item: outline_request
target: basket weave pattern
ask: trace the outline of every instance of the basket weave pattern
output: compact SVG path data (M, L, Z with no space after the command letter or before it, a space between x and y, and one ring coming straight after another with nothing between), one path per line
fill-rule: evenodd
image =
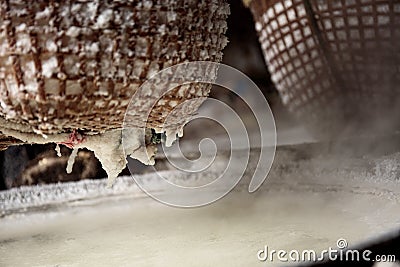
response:
M77 129L85 131L100 132L121 127L126 108L133 94L145 79L162 69L181 62L200 60L220 61L222 57L222 49L227 43L224 33L226 29L226 18L230 10L224 0L197 1L193 0L152 0L138 1L84 0L54 1L40 0L36 1L0 0L0 115L15 123L29 124L35 132L48 134ZM163 120L163 114L171 108L168 103L172 101L180 103L186 99L208 95L210 86L199 85L189 86L178 95L178 88L163 98L162 104L156 105L149 119L150 126L160 126ZM140 115L138 113L138 120L147 120Z
M398 106L400 94L400 1L383 0L255 0L249 4L256 22L256 28L272 78L286 106L301 117L310 120L318 118L318 122L345 119L358 113L362 119L379 110L385 112L399 111Z

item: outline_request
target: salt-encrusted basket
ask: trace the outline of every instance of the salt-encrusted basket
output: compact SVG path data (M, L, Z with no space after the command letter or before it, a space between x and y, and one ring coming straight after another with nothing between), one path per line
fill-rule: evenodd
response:
M343 132L363 132L367 130L392 130L399 129L400 115L400 1L381 0L252 0L245 2L252 11L255 21L255 25L270 73L285 105L305 122L313 125L317 132L330 136L336 136Z
M221 61L222 50L228 41L224 35L227 27L226 20L229 13L229 7L225 0L69 0L65 1L41 0L0 0L0 139L9 143L13 141L1 135L12 136L27 142L36 143L57 142L76 148L86 147L94 151L109 174L114 178L125 165L125 157L121 147L121 130L125 113L130 100L141 84L158 71L178 63L193 61ZM157 102L148 118L147 112L130 115L130 125L140 125L146 120L148 128L160 128L171 109L185 100L209 95L210 85L196 84L191 86L177 87ZM187 108L183 114L171 119L169 123L179 123L194 113L199 104L199 100L195 106ZM139 147L131 147L127 154L139 151ZM148 163L152 162L142 155L135 156ZM138 141L132 143L137 145L145 146ZM161 89L154 86L153 90Z
M226 20L229 10L224 0L130 0L73 0L67 1L27 0L0 0L0 115L6 118L11 123L28 125L37 133L50 134L75 130L101 132L121 127L125 110L132 95L145 79L162 69L181 62L199 60L221 61L222 49L227 43L224 33L226 29ZM163 102L166 107L156 105L155 110L161 110L167 108L169 100L180 100L198 95L208 95L208 86L197 86L193 93L188 92L182 96L169 94ZM159 125L162 119L157 112L151 114L149 124Z

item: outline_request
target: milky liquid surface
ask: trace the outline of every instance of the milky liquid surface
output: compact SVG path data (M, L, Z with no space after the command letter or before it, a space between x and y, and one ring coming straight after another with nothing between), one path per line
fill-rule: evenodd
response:
M220 201L205 207L193 209L183 209L168 207L149 198L128 198L112 201L82 205L78 202L68 208L41 214L28 215L13 221L12 217L1 220L0 243L0 266L198 266L261 266L288 265L280 262L260 262L257 258L257 252L266 245L271 249L280 249L291 250L336 248L336 239L345 238L351 247L394 229L399 226L400 205L386 196L361 190L357 192L322 189L290 189L288 185L276 184L272 182L262 187L270 187L252 194L245 192L233 192Z

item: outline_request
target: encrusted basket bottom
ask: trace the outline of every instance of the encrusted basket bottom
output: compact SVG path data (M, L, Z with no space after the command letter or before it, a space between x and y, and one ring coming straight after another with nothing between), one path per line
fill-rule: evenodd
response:
M111 0L71 1L39 1L0 1L0 115L15 123L29 124L36 133L52 134L79 129L86 132L100 133L121 127L127 106L133 95L143 82L159 71L176 64L191 61L212 61L219 62L222 58L222 50L228 41L224 35L226 28L226 19L229 13L229 7L225 0L171 0L161 1L155 0L115 1ZM156 105L148 118L144 118L144 114L137 114L137 123L147 120L150 127L160 126L169 110L186 99L207 96L209 91L209 85L195 85L193 86L181 86L169 94ZM183 117L192 115L188 113L176 118L177 125Z

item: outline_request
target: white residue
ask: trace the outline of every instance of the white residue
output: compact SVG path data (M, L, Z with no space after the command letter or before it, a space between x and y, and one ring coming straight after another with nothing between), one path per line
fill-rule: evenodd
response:
M46 49L50 52L57 52L57 48L58 48L56 44L53 40L47 40L46 43Z
M12 96L16 96L19 92L19 88L15 78L14 76L8 75L5 81L5 83L9 91Z
M177 17L177 13L173 11L168 11L167 14L167 18L168 22L175 21Z
M62 156L59 144L57 144L55 148L55 150L57 154L58 157L61 157Z
M17 38L16 45L17 49L22 53L28 53L31 49L32 48L31 44L30 37L28 34L24 33L19 33L21 34L17 34Z
M158 31L161 35L165 35L166 33L166 28L165 24L163 24L158 27Z
M167 147L168 147L172 146L173 142L177 139L177 135L179 137L183 137L183 126L179 127L175 129L157 130L156 128L156 132L158 133L162 133L165 132L166 139L165 143Z
M24 87L24 89L30 92L37 92L39 87L37 82L35 81L31 81L27 83L26 83Z
M43 11L37 12L35 15L35 20L43 19L49 17L50 15L50 11L48 7L46 7Z
M78 154L78 150L80 149L76 148L74 148L68 160L67 164L66 171L68 174L72 173L73 165Z
M36 68L34 62L32 61L27 61L22 64L21 65L22 71L24 72L24 76L28 78L32 78L35 77L36 72Z
M100 50L99 48L99 44L96 42L90 44L86 44L86 48L85 46L86 51L90 53L90 55L94 55L93 56L97 54Z
M260 22L256 22L255 27L258 32L260 32L262 28L262 26Z
M146 57L148 52L148 46L149 48L148 41L145 37L137 37L135 49L136 54L139 56L141 56Z
M78 148L86 148L94 152L95 155L102 165L108 176L108 184L111 186L119 174L126 166L127 161L126 156L137 159L145 164L150 165L154 164L154 157L157 150L155 145L144 146L144 129L132 128L130 129L109 131L102 134L92 135L85 136L85 141L79 144L74 147L75 152L72 153L69 159L68 170L72 170L73 164ZM37 134L32 134L29 126L18 125L8 122L0 117L0 130L3 134L14 137L28 143L44 144L51 143L62 143L69 139L69 134L60 134L50 135L46 138ZM122 144L122 134L124 134L124 144Z
M152 1L148 0L144 0L146 1L143 1L143 7L146 9L150 9L151 8L153 4Z
M54 56L52 57L42 61L42 73L46 78L50 78L53 74L57 70L58 64L57 58Z
M86 13L88 17L90 17L91 20L94 20L97 10L99 3L96 1L92 1L87 4L87 9Z
M1 37L2 39L2 41L0 45L0 56L4 56L7 55L9 47L9 43L7 39L3 37Z
M26 24L24 23L21 24L15 27L15 31L17 32L21 32L26 30Z
M80 28L76 27L77 26L73 26L69 28L66 33L67 36L74 37L74 38L78 36L80 33Z
M113 11L109 9L108 9L106 10L105 10L99 15L97 19L96 26L99 28L104 28L108 27L110 20L112 20L113 15Z
M137 150L131 155L130 156L131 158L139 160L141 162L146 165L154 165L155 163L154 157L157 152L157 147L153 145L149 145L145 147L143 146L141 147Z

